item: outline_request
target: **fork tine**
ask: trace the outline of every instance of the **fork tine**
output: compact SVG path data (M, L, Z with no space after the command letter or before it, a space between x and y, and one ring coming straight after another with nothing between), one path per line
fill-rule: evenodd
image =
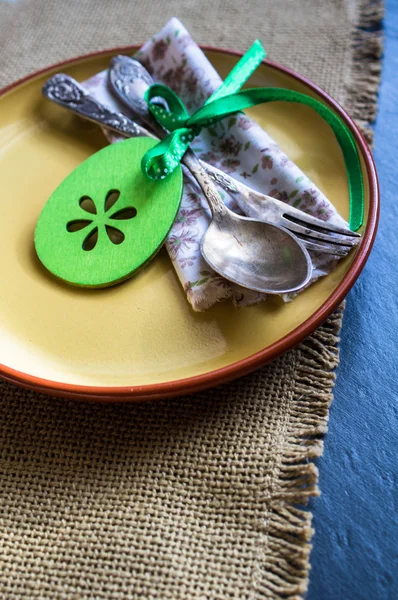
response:
M346 246L331 244L318 244L310 240L303 237L300 234L296 234L298 238L308 250L312 250L321 254L329 254L337 256L345 256L349 253L352 248L351 246Z
M332 234L322 233L317 230L312 229L311 225L309 224L304 225L298 224L290 219L285 219L283 216L283 226L296 234L300 234L312 240L322 242L339 246L347 246L351 247L356 245L358 241L358 238L341 234Z
M302 226L312 226L326 232L329 232L341 235L349 236L353 238L358 238L362 236L358 233L353 231L348 228L343 227L330 224L322 220L307 214L291 206L286 206L283 212L283 217L290 221Z
M301 234L295 234L300 241L308 250L312 250L320 254L332 254L335 256L346 256L352 250L352 246L339 246L336 244L328 244L322 243L318 244L314 241L300 235Z

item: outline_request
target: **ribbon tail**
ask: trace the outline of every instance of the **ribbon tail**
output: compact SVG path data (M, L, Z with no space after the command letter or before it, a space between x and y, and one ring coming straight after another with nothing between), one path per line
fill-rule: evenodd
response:
M250 48L241 58L228 75L222 84L210 97L205 104L234 93L237 92L257 68L266 56L266 52L260 41L256 40Z
M157 180L165 179L176 167L180 162L189 145L190 137L188 142L181 138L189 138L186 136L191 135L190 129L182 128L169 134L155 146L148 150L143 157L141 163L141 167L143 171L150 179Z

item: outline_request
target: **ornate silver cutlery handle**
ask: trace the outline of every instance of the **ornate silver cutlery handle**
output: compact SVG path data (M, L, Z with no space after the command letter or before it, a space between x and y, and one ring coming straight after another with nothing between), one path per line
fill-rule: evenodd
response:
M135 137L144 136L151 137L157 139L156 136L121 113L111 111L101 104L92 96L76 81L70 76L63 74L57 74L50 78L43 87L42 91L43 95L56 103L97 124L99 123L105 127L122 134Z

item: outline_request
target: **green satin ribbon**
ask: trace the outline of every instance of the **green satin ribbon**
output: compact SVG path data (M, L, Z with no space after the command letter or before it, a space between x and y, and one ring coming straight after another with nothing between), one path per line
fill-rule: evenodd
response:
M219 89L209 98L203 106L190 116L180 98L167 86L156 84L150 87L146 94L149 109L158 122L170 132L167 136L145 154L142 161L142 169L150 179L164 179L179 164L189 145L202 129L232 114L263 103L274 101L287 101L306 105L314 109L331 127L342 150L347 171L350 203L349 225L354 232L362 226L364 211L364 188L361 164L354 137L342 119L323 103L305 94L284 88L255 88L238 91L264 58L265 52L260 42L256 41L233 69ZM150 101L156 97L161 97L167 102L169 111Z

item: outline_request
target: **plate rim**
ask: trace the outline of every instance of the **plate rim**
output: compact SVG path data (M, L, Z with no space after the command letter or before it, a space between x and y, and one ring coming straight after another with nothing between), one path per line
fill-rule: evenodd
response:
M272 361L297 345L318 328L343 300L359 276L368 258L376 236L380 209L380 194L377 173L373 157L367 142L352 118L348 115L341 105L320 87L304 76L269 59L261 61L270 68L289 76L308 87L330 105L348 126L352 132L363 157L369 183L369 215L359 250L343 279L323 304L308 318L292 331L266 348L232 364L194 376L161 383L132 386L93 386L58 382L31 375L4 365L0 363L0 378L30 390L71 399L113 402L152 400L191 394L229 382L239 377L246 375ZM58 62L33 72L0 89L0 97L12 90L31 80L55 69L62 68L77 62L103 55L130 52L139 48L143 44L134 44L95 51ZM208 45L200 45L201 50L240 57L244 52Z

